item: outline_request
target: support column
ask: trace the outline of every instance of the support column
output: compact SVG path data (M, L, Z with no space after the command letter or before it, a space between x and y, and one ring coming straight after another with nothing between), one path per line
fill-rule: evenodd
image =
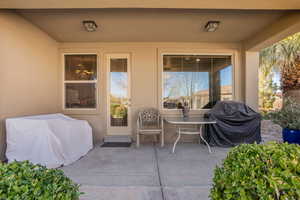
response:
M257 111L258 111L259 106L258 99L259 90L258 86L259 82L259 72L258 74L259 66L259 52L254 52L246 51L245 54L245 103L253 109Z

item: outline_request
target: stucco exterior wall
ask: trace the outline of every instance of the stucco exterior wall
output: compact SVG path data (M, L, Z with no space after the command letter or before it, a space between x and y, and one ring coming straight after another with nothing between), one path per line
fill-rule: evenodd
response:
M131 57L131 101L132 119L131 123L133 132L132 136L135 140L135 130L137 111L143 107L155 107L161 109L161 85L162 55L163 53L206 54L230 54L233 56L234 72L234 92L235 100L243 101L243 97L245 96L243 88L244 82L242 78L244 73L241 61L241 46L237 43L61 43L60 48L60 89L59 93L60 97L60 107L63 108L62 101L63 103L63 82L62 78L63 70L63 53L97 53L99 61L98 71L99 69L98 77L99 83L98 87L99 99L99 108L94 111L74 111L64 110L63 112L74 117L88 120L92 126L94 131L94 136L95 142L99 142L107 133L107 67L106 55L116 53L129 53ZM166 126L166 141L174 141L174 127ZM162 111L164 115L179 115L176 111L169 112ZM202 112L192 112L192 114L199 114Z
M1 122L0 131L0 158L3 160L5 148L5 133L4 118L10 117L46 113L53 113L59 111L58 102L58 43L32 24L15 14L3 11L0 15L0 72L0 118Z
M245 61L245 80L244 78L245 86L245 100L246 104L250 106L252 108L257 111L259 111L259 107L258 100L259 99L258 95L259 87L258 89L259 75L259 52L255 52L245 51L247 52L243 52Z
M240 43L123 43L58 43L36 27L16 14L8 13L0 13L0 20L1 28L0 33L2 37L0 39L1 77L0 82L1 96L0 100L1 136L0 151L3 158L5 147L4 119L9 117L47 113L62 112L75 118L88 120L93 128L95 142L99 142L107 133L107 67L106 55L123 53L130 54L131 66L131 108L132 118L131 122L133 137L135 138L136 115L138 110L143 107L155 107L161 109L162 54L166 53L187 54L228 54L232 55L234 68L233 74L234 80L233 85L234 99L240 101L245 101L246 94L245 89L245 63L242 58L244 52ZM96 53L98 56L98 95L99 106L97 110L91 111L73 111L63 110L63 53ZM166 126L166 141L174 141L174 127ZM172 111L161 111L165 115L178 115L180 112ZM190 113L196 115L203 113L195 111Z

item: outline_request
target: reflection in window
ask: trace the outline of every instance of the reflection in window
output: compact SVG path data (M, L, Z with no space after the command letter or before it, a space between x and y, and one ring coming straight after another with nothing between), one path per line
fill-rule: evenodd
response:
M110 106L111 126L128 126L128 75L127 62L128 62L127 58L115 58L110 60Z
M64 89L65 109L72 109L76 108L85 109L95 109L97 106L97 89L96 91L97 85L97 55L87 54L76 54L72 55L64 55L65 62L64 71Z
M232 69L231 64L230 66L223 68L225 69L220 70L221 84L220 100L224 101L228 100L232 100Z
M95 55L65 55L65 80L96 80L97 76L97 56Z
M188 104L191 109L199 109L210 108L219 100L232 100L232 69L231 56L189 55L164 55L163 60L164 64L163 69L163 105L164 109L176 109L185 103Z
M96 87L95 83L66 83L65 85L66 99L66 103L65 107L68 108L96 108Z

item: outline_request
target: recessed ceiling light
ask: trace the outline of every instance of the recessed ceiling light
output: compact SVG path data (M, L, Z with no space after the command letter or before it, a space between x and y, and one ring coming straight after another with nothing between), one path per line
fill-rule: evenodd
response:
M87 32L92 32L96 31L97 27L98 27L95 21L91 20L86 20L82 22L84 27Z
M210 32L215 32L218 28L220 24L220 21L208 21L204 28L205 28L205 31Z

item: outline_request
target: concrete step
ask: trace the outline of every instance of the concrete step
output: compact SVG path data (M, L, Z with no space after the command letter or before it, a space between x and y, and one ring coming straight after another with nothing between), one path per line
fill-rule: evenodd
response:
M132 141L132 140L131 136L118 135L114 135L112 136L105 136L103 141L104 143L113 142L120 142L131 143Z

